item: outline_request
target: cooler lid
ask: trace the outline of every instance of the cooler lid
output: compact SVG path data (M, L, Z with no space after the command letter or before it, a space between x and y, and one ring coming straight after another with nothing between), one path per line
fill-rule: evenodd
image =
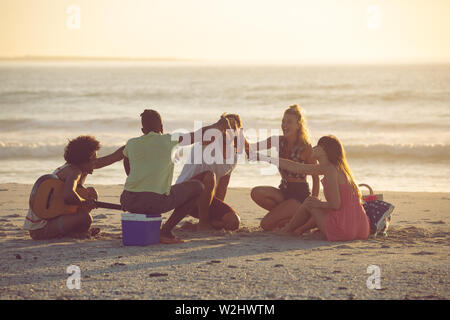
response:
M148 216L144 214L123 213L122 213L121 216L122 220L125 221L162 221L162 220L161 216Z

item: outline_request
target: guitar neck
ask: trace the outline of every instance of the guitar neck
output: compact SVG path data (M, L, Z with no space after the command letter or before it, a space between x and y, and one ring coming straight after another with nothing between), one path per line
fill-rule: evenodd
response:
M95 203L96 203L99 208L111 209L118 210L123 210L121 206L121 205L109 203L96 201Z

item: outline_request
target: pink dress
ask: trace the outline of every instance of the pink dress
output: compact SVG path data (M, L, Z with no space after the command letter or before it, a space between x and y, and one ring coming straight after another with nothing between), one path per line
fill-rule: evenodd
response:
M340 184L339 188L341 203L341 209L329 211L324 218L324 223L325 235L329 241L339 241L364 240L368 238L370 231L369 221L363 207L357 194L353 193L353 187L349 184ZM328 198L327 187L324 179L321 180L323 186L325 198Z

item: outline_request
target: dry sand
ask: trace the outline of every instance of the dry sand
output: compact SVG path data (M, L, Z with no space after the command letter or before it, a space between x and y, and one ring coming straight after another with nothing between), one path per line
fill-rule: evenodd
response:
M120 212L102 209L93 212L94 224L103 230L96 239L78 240L68 238L49 241L33 241L22 227L27 210L30 185L4 184L0 186L0 299L321 299L449 299L450 243L449 217L450 193L414 193L384 192L385 199L396 206L392 219L392 225L387 238L381 236L364 241L342 242L336 243L326 241L317 233L298 238L281 236L260 231L259 222L265 212L251 201L248 189L230 189L226 199L241 214L242 226L238 232L211 232L197 233L176 229L175 233L188 242L175 245L152 245L144 247L123 247L121 240ZM122 186L97 186L101 201L118 202ZM68 276L66 270L72 264L81 268L81 289L68 289L66 283ZM367 269L369 265L378 265L381 273L381 289L368 289L366 282L369 276Z

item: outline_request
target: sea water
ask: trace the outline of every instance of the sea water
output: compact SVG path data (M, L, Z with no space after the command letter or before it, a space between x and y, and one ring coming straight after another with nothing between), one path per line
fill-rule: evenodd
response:
M0 183L32 183L41 175L51 172L63 163L64 147L69 139L88 134L95 136L103 144L99 154L104 155L115 150L132 137L141 135L140 114L146 108L157 109L162 116L166 133L179 129L194 130L194 119L206 125L215 122L223 112L240 114L250 142L265 138L262 133L281 132L281 120L285 109L292 104L300 104L306 118L311 142L314 146L322 135L333 134L342 141L352 170L358 183L367 183L377 190L406 191L438 191L445 192L450 190L450 65L332 66L280 66L218 65L202 63L88 62L4 62L0 64ZM278 186L281 177L274 169L272 174L267 174L268 164L240 163L232 175L230 187L251 187L262 184ZM126 178L121 162L99 170L87 180L87 184L123 184ZM181 170L182 163L176 163L174 181Z

